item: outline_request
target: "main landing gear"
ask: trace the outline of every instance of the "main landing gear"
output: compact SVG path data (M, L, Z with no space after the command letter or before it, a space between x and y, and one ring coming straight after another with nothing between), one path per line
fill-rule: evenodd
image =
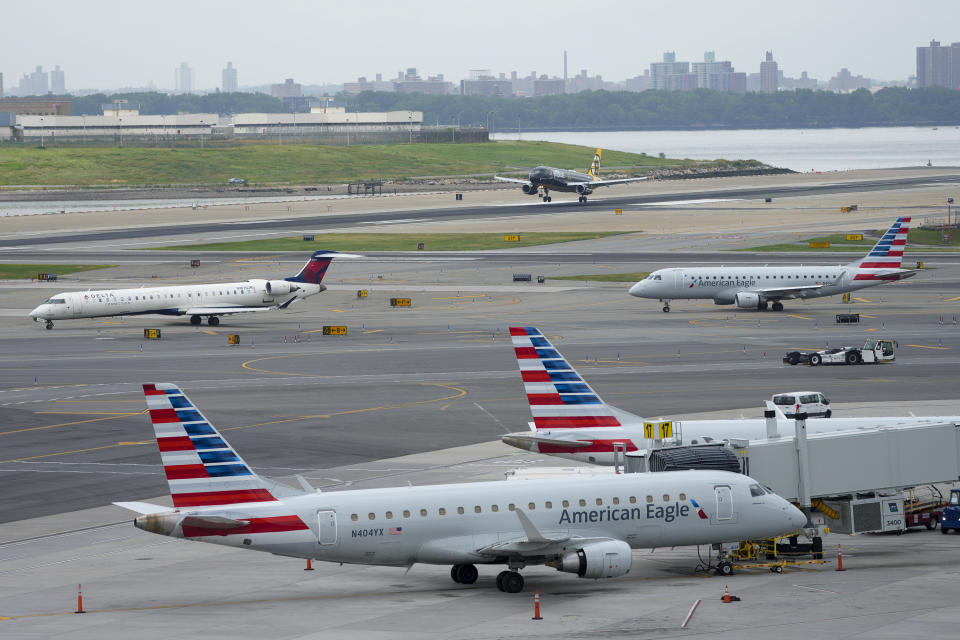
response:
M549 195L549 190L546 189L545 188L540 196L541 197L543 202L550 202L553 200L552 199Z
M192 315L190 318L191 325L197 326L201 325L203 320L202 316L196 315ZM218 326L220 323L219 317L215 316L209 316L207 321L209 326Z
M524 578L519 572L511 570L506 570L499 573L496 579L496 585L499 590L508 593L518 593L522 591L524 587ZM469 564L458 565L451 566L450 574L453 581L459 584L473 584L477 581L479 573L475 565Z
M784 308L782 303L778 301L772 303L771 307L774 312L776 312L783 311L783 307Z
M579 200L579 204L586 204L587 202L587 197L585 196L580 196L578 202Z

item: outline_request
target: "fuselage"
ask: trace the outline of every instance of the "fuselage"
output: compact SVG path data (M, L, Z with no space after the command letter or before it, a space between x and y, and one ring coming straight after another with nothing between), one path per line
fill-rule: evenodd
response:
M449 564L505 562L496 552L482 551L503 543L527 539L517 511L522 511L546 538L604 538L624 541L632 548L702 544L771 537L794 531L806 523L802 513L780 497L765 490L747 476L720 471L681 471L650 474L604 475L393 488L307 494L271 502L188 509L142 516L135 521L138 527L156 533L298 557L349 563L402 566L417 563ZM183 518L190 515L219 515L251 522L246 527L225 529L184 527ZM537 560L535 555L525 554L528 562Z
M190 309L212 307L265 307L280 306L292 299L309 297L323 290L323 285L296 282L292 284L295 290L283 294L268 292L265 279L215 284L204 284L60 293L52 297L31 311L29 315L36 320L48 320L102 317L139 314L184 315Z
M543 166L538 166L530 171L528 179L533 186L550 190L566 192L577 192L588 194L593 191L589 184L594 181L594 176L575 171Z

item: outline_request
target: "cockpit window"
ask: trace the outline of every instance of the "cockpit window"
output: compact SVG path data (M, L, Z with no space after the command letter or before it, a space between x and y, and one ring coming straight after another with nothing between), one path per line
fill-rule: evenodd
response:
M757 484L751 484L750 487L751 497L759 497L765 495L765 491L761 485Z
M59 298L52 298L45 301L44 304L65 304L65 299Z

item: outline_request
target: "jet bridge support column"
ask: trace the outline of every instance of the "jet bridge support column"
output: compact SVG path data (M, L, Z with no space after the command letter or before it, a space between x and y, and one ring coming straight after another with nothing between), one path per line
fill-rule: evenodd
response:
M775 407L774 408L768 406L768 408L764 411L764 415L766 423L766 435L768 439L780 438L778 427ZM771 403L767 402L769 406Z
M798 494L802 509L809 515L809 511L811 506L810 489L810 469L809 465L807 435L806 424L807 414L797 412L795 420L795 443L798 459Z

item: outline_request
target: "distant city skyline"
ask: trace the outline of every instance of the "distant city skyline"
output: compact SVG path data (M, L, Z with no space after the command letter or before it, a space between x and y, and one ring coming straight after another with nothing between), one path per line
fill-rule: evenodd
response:
M282 11L266 11L261 3L239 0L227 5L167 0L160 17L151 6L125 5L122 11L102 1L82 4L53 0L43 8L44 38L26 29L9 30L0 41L0 70L8 80L32 72L39 63L48 68L60 63L68 76L67 90L154 86L162 90L174 90L172 70L185 60L194 71L193 90L209 91L222 86L222 71L229 60L241 74L241 86L269 86L290 77L303 84L342 84L378 74L389 79L410 66L457 83L475 69L563 76L563 50L568 51L569 69L620 81L639 75L667 51L677 51L678 59L700 61L709 50L741 72L757 73L765 51L774 51L779 69L792 78L807 74L826 81L844 67L854 74L885 81L905 80L915 73L915 48L936 39L948 44L959 39L960 4L953 0L930 0L919 5L906 20L901 18L903 4L889 0L834 2L812 0L799 4L742 0L732 12L729 6L706 0L682 0L662 6L623 0L591 8L589 21L548 19L532 30L528 21L516 18L516 5L500 0L491 0L480 10L427 0L418 3L415 20L407 6L380 0L363 0L344 8L300 0L288 0ZM5 22L28 25L38 19L38 9L25 3L5 7ZM554 0L552 14L583 12L583 3Z

